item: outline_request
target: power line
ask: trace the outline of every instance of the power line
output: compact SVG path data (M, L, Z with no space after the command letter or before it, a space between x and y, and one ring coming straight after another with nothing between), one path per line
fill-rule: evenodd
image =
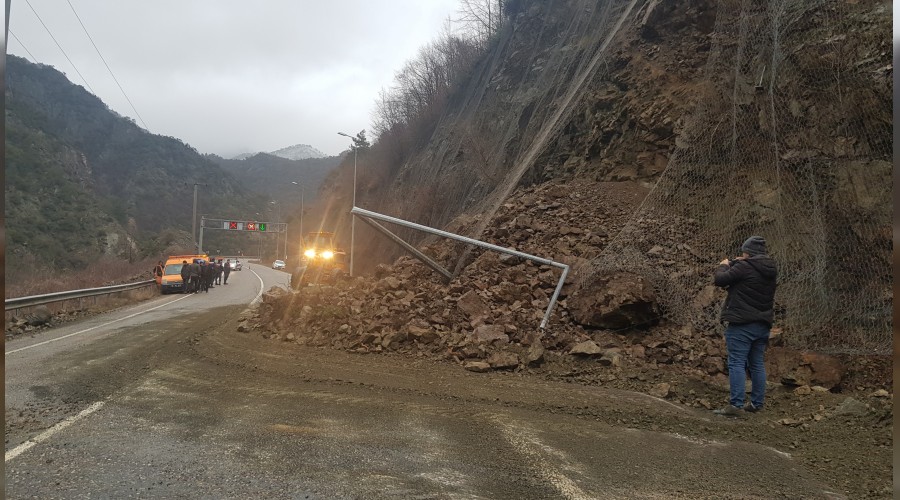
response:
M11 29L9 32L13 37L23 48L26 52L31 57L32 61L37 62L37 60L33 55L21 41L14 33Z
M96 94L87 82L87 81L83 76L55 38L49 29L35 10L28 0L25 0L26 4L30 7L32 11L53 40L66 58L75 70L77 74L81 77L85 84L91 92L95 95Z
M132 102L115 76L107 63L103 57L88 31L69 0L66 0L68 4L78 20L85 33L91 42L101 60L104 64L115 82L125 98L138 118L144 126L145 129L149 130L149 128L134 106Z

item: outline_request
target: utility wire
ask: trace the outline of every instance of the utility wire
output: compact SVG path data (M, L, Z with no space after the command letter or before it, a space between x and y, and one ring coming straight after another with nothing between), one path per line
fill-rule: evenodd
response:
M10 30L9 32L12 36L23 48L28 54L35 63L39 62L38 61L16 35Z
M66 0L68 4L78 20L85 33L91 42L101 60L104 64L115 82L125 98L138 118L144 126L145 129L149 130L149 128L138 112L130 99L106 62L88 31L80 18L71 2Z
M75 70L77 74L81 77L85 84L91 92L95 95L96 94L87 82L87 81L83 76L55 38L49 29L37 13L33 7L28 0L25 0L26 4L30 7L32 11L53 40L66 58Z

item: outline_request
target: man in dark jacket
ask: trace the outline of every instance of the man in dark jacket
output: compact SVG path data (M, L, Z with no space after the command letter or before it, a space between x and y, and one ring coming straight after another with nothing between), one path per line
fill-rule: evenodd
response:
M728 354L728 364L730 388L730 404L715 413L730 416L740 415L741 411L755 412L763 408L766 380L764 357L774 316L774 299L776 288L777 269L775 261L767 255L765 239L759 236L751 236L741 245L742 256L733 260L725 259L719 265L714 274L714 285L728 289L728 293L720 318L726 326L725 335ZM752 388L749 403L744 406L746 373L749 367Z
M200 263L201 267L200 278L200 283L201 291L208 293L212 280L212 264L208 262L201 260Z
M190 271L191 289L193 293L199 293L201 284L201 264L200 266L201 259L194 259L190 267Z
M232 265L230 259L227 259L223 266L223 284L227 286L227 281L231 271L231 267Z
M183 260L182 265L180 272L182 279L182 289L183 293L191 293L190 284L191 268L189 263L185 260Z

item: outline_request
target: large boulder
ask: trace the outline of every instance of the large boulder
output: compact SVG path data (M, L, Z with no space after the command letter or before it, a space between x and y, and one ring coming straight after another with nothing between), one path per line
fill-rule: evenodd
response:
M767 350L766 357L766 366L768 378L787 384L800 386L805 385L818 385L830 389L840 384L846 370L842 362L836 357L818 353L804 352L782 347L772 347Z
M39 326L47 324L52 320L52 314L49 308L45 305L39 305L31 313L26 315L27 325L32 326Z
M660 314L654 291L648 281L641 276L631 273L619 272L600 277L576 291L568 301L568 308L575 321L582 326L609 329L622 329L634 327L646 328L656 323Z
M490 308L474 290L470 290L460 297L457 303L459 309L463 311L469 319L486 318L490 313Z
M478 343L491 343L497 341L501 343L509 343L509 337L505 332L505 328L501 325L482 325L475 329L470 336L472 340Z
M522 361L527 367L536 367L545 362L545 349L539 339L537 341L531 344L526 352Z
M519 357L514 352L500 351L492 354L488 357L487 362L493 369L513 369L519 366Z
M569 354L579 356L601 356L604 352L593 340L588 340L577 344L570 349Z

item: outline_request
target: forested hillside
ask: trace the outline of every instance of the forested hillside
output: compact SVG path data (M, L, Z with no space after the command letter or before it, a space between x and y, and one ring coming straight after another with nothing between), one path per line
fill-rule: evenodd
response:
M316 199L319 188L328 174L340 161L340 157L309 158L298 160L293 160L265 153L258 153L243 159L225 159L213 154L206 156L233 176L245 188L257 193L265 193L273 200L283 204L287 207L299 209L301 198L301 186L302 186L305 203L311 203Z
M179 139L152 134L109 109L104 103L51 67L32 63L8 54L6 70L6 243L8 280L15 280L15 272L24 267L55 270L78 269L104 255L131 259L164 251L168 246L189 244L194 183L201 183L198 213L227 217L243 217L263 211L268 204L264 196L252 194L231 175Z

